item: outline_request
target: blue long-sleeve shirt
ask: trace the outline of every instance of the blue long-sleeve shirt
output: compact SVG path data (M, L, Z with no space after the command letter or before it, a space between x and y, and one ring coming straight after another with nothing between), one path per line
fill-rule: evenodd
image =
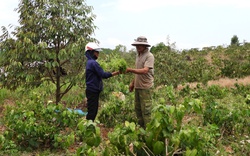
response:
M92 58L91 57L88 53L85 54L88 60L87 59L86 70L86 82L87 90L89 90L93 92L101 92L103 89L103 84L102 79L104 79L112 77L112 74L110 72L106 72L104 71L96 60Z

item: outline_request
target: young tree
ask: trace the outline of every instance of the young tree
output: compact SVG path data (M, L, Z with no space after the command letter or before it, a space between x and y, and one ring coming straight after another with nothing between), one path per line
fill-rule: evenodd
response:
M91 6L87 6L84 0L21 0L16 10L21 15L19 20L20 26L15 28L14 32L10 34L5 27L2 27L3 34L1 35L0 42L1 60L0 65L7 73L7 77L0 76L1 81L3 86L11 89L15 89L22 84L26 87L36 87L44 81L49 81L56 85L55 95L56 103L60 102L61 98L82 78L84 71L84 47L87 42L96 40L91 37L96 27L93 23L95 16L92 12L93 8Z
M234 35L231 39L231 46L235 45L237 46L241 45L239 44L239 40L237 36L238 35Z

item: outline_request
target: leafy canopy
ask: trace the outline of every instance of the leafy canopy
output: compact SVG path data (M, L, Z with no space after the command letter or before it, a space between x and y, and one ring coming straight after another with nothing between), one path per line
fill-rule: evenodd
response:
M73 85L82 78L83 75L84 46L87 42L96 40L91 37L96 27L93 23L95 16L92 12L92 7L85 4L84 0L21 0L16 10L20 15L19 21L20 26L15 28L14 32L10 34L5 27L2 27L3 34L0 37L1 44L0 42L1 59L0 66L4 68L5 72L9 74L5 77L0 77L3 86L12 89L14 89L21 85L28 87L36 87L44 81L51 81L56 87L56 101L59 102L63 95L69 91Z

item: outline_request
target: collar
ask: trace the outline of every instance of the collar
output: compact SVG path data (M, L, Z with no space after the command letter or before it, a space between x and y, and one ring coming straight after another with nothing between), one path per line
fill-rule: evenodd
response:
M141 56L149 52L149 48L146 48L142 53L138 53L138 56Z

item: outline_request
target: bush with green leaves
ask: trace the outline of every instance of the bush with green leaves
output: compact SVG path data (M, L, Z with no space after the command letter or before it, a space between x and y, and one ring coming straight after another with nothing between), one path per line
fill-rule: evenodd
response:
M69 110L60 104L57 105L49 102L46 105L39 95L40 94L32 93L31 98L19 103L17 102L16 106L10 106L6 107L5 115L3 122L6 127L6 129L1 137L2 139L0 148L3 150L8 149L7 146L9 146L12 140L12 144L16 146L17 149L25 148L36 149L49 147L54 148L66 149L71 146L80 141L86 144L91 148L93 146L98 146L101 140L100 135L100 130L93 131L93 126L95 130L96 129L94 124L90 123L83 119L81 115ZM97 140L95 143L91 143L95 138L96 136Z
M138 127L137 129L134 123L125 122L125 126L123 125L117 124L114 129L109 135L109 139L112 146L108 146L106 150L117 151L121 154L130 155L128 154L147 155L164 155L168 154L173 155L179 153L185 154L187 155L191 153L201 155L207 154L210 148L216 144L213 140L216 136L206 132L211 129L203 129L196 126L186 126L182 125L182 120L184 116L185 111L185 107L181 106L177 108L173 106L167 107L163 105L159 105L154 108L152 121L148 124L146 129ZM165 152L168 151L168 153Z
M61 134L61 131L68 127L74 129L79 119L79 115L71 112L66 109L61 105L50 104L46 106L42 103L32 101L28 101L25 104L21 103L17 104L17 107L13 108L14 107L8 107L6 111L4 122L7 129L4 133L5 138L12 140L20 147L28 147L36 149L37 148L45 147L49 146L54 147L60 147L64 148L69 146L74 143L74 139L68 139L68 137L72 138L72 134L66 132L65 134ZM57 144L61 142L60 141L60 136L66 140L71 141L64 144Z
M134 105L133 104L131 97L127 96L126 97L125 101L123 101L119 99L113 95L110 95L110 96L102 106L102 107L99 112L97 117L99 121L105 125L107 127L113 127L117 124L121 123L125 121L134 122L136 122L136 119L134 111L134 107L130 107Z
M92 6L88 6L84 0L79 1L77 0L67 1L63 0L51 1L29 0L27 1L20 1L18 6L15 10L20 14L18 22L20 22L19 26L10 33L5 27L1 27L3 32L0 36L1 43L0 46L1 56L0 63L0 67L3 67L8 74L6 77L2 76L0 78L2 85L11 89L15 89L20 86L24 86L28 88L33 88L39 86L42 82L49 81L56 85L55 95L56 103L58 104L64 95L74 86L80 81L82 81L84 74L84 45L90 41L95 41L97 40L91 37L96 27L93 22L96 16L92 13L93 8Z
M118 123L115 127L113 131L113 132L108 134L108 137L110 141L110 146L106 149L108 150L112 149L110 147L111 145L113 149L118 149L119 154L130 155L135 153L137 148L141 148L143 145L141 141L142 138L140 138L140 133L144 133L144 130L138 126L133 122L124 121L126 122L124 123ZM133 150L130 149L132 145L133 149ZM118 154L117 152L116 154Z
M106 71L120 71L121 73L125 73L127 68L127 63L124 58L111 58L109 62L104 61L106 62L102 61L104 60L99 61L100 66Z
M120 58L122 59L115 59L117 60L113 59L112 59L111 63L109 65L111 66L111 70L114 71L119 71L123 73L125 73L127 68L127 64L125 60L126 59Z
M101 135L100 128L91 120L81 120L77 125L78 129L76 133L79 138L79 140L81 143L81 145L77 150L76 154L79 155L97 155L97 150L93 149L99 146L101 142Z
M215 78L223 67L223 62L219 59L243 59L246 55L241 48L239 55L235 50L225 51L225 48L221 47L214 50L210 60L200 58L208 55L207 51L191 51L184 54L169 50L163 56L164 48L154 55L160 63L156 65L155 82L157 89L154 90L153 97L153 102L152 119L145 129L140 128L137 124L133 106L134 100L134 94L128 92L128 85L134 74L124 74L104 81L105 85L104 89L100 97L100 108L97 118L97 122L103 123L105 127L110 127L113 129L109 133L107 138L102 138L100 129L97 124L93 123L82 118L78 115L66 110L65 106L74 106L85 96L75 96L69 95L64 98L64 105L59 104L58 106L53 103L48 104L45 99L50 99L54 85L41 85L41 90L32 90L35 94L30 94L24 89L21 91L29 95L24 96L20 96L19 101L12 107L8 107L4 110L5 114L0 123L7 129L0 136L0 155L4 152L13 155L12 153L21 150L40 148L48 150L49 146L59 151L65 152L71 147L77 147L75 155L178 155L216 155L218 150L220 155L238 155L250 153L248 141L249 133L250 129L249 86L245 85L236 84L230 88L216 86L198 85L201 83L205 84L210 78ZM110 53L104 59L100 59L100 62L104 61L106 65L117 59L123 58L128 53L122 53L121 55ZM197 88L187 87L179 91L173 86L193 80L200 81L196 87ZM118 99L111 93L121 91L127 97L123 102ZM240 75L242 71L234 64L231 69L237 69L237 74ZM4 91L1 97L2 102L9 97ZM186 54L192 56L189 61L183 59ZM234 153L229 153L224 147L231 147ZM83 87L78 90L74 90L74 93L82 92ZM246 67L247 63L243 61L239 61ZM221 52L223 56L217 57L215 56ZM162 72L162 69L168 69L168 72ZM217 69L214 73L215 67L222 67ZM188 69L195 70L188 73ZM167 60L163 57L169 56ZM245 70L245 75L249 70ZM196 67L199 72L195 71ZM229 74L234 72L230 71Z

